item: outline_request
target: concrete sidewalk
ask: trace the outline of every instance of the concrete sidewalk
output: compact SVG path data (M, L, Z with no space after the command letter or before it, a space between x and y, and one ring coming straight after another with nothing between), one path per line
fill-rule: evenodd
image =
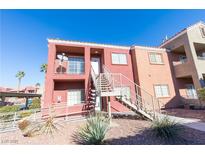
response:
M205 122L201 122L200 119L186 118L184 118L173 116L163 114L159 114L158 117L160 118L167 117L184 126L185 126L198 130L205 132Z

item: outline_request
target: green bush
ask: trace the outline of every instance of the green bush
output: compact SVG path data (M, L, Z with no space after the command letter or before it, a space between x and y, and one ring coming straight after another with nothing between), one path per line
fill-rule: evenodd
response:
M108 130L109 126L109 119L104 117L104 116L97 114L99 115L93 116L95 117L90 117L87 121L85 126L80 128L77 132L76 131L73 137L75 142L82 144L89 144L96 145L103 144L103 141Z
M205 88L202 88L198 90L198 96L201 101L205 101Z
M171 120L167 117L164 118L160 119L158 119L158 118L153 121L152 128L156 136L162 139L167 140L176 140L179 136L182 127L177 123L176 122Z
M29 107L29 109L34 109L41 108L41 102L39 98L34 98L32 101L32 103Z
M15 112L20 110L20 106L18 105L13 105L11 106L4 106L0 107L0 113L9 112Z

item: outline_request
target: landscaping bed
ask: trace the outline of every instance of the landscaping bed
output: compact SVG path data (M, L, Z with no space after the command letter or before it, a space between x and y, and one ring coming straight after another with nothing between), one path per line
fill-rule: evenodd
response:
M205 132L202 132L185 127L180 135L180 139L174 141L163 141L156 138L153 134L152 130L150 129L151 125L150 121L131 119L124 119L121 118L117 119L112 119L112 126L106 135L105 142L104 144L109 144L116 145L114 144L135 145L149 145L172 144L205 144ZM73 134L79 127L84 125L86 121L80 121L78 122L71 122L63 123L64 127L60 131L53 134L53 136L42 135L31 137L24 137L21 131L19 130L12 132L8 132L0 134L0 143L3 144L76 144L73 139Z

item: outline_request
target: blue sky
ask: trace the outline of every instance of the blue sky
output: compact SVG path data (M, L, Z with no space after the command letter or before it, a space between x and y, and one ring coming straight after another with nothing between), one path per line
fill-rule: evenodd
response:
M20 70L23 70L26 74L22 81L22 86L29 85L33 85L39 81L43 85L44 78L44 74L40 72L40 65L43 63L47 63L47 38L58 38L71 40L75 40L122 45L133 45L158 46L166 35L169 37L173 35L182 29L201 20L205 22L205 10L0 10L0 86L15 87L17 86L17 80L14 75Z

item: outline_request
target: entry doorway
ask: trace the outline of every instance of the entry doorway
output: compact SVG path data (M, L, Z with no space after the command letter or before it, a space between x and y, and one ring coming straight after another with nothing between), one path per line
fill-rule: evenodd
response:
M96 75L99 75L100 73L100 58L96 57L92 57L94 58L91 58L91 65Z
M92 57L91 60L91 65L96 75L99 75L100 73L100 58L98 57ZM100 111L101 111L101 105L102 107L101 103L101 99L98 95L96 98L95 110Z

